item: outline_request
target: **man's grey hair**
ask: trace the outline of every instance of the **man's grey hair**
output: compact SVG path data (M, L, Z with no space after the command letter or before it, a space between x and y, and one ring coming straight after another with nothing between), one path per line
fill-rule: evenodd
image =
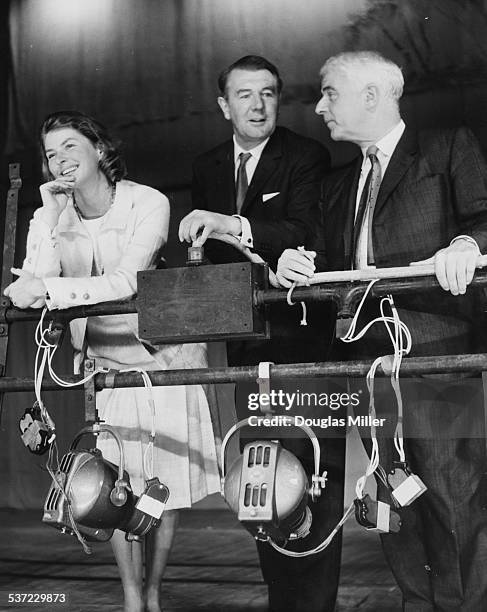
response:
M320 71L320 77L323 78L325 74L332 70L341 70L347 73L354 72L358 79L366 71L374 71L374 77L384 87L384 92L397 102L402 96L404 84L404 80L402 72L399 66L379 53L374 51L355 51L350 52L344 52L329 58L322 67Z

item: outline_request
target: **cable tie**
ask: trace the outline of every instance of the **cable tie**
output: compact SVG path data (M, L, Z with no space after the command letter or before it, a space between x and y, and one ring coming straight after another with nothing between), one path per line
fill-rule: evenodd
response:
M307 310L306 305L304 301L299 301L302 309L302 318L300 322L300 326L307 326ZM287 293L287 302L289 306L293 306L298 303L292 301L292 293L297 285L295 280Z
M261 413L273 413L272 408L268 405L264 406L261 401L261 395L265 395L270 396L270 366L275 364L272 362L260 362L258 365L258 375L257 382L259 389L259 405Z
M114 388L115 380L115 375L117 374L117 370L113 369L109 369L106 373L105 375L105 379L104 384L105 388Z
M292 301L292 294L297 285L297 283L298 282L294 281L289 289L287 293L287 302L289 306L293 306L297 303Z
M391 375L393 371L394 361L394 356L392 355L383 355L385 356L381 356L381 366L384 373L385 374L389 376Z

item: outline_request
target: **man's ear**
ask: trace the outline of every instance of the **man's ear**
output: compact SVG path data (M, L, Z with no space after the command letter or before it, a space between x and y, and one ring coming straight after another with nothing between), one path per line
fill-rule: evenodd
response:
M218 104L220 107L222 111L225 118L225 119L229 120L231 119L229 110L229 106L226 100L223 96L219 96L217 99Z
M372 83L368 83L364 89L364 97L366 108L370 109L374 109L378 105L380 94L378 86Z

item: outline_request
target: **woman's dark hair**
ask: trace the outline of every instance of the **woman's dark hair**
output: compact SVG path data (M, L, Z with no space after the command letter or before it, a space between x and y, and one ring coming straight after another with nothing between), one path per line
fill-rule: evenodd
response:
M100 170L104 173L109 182L113 184L126 176L126 166L120 152L118 143L113 140L103 125L91 117L80 112L71 110L66 110L53 113L47 116L41 127L40 134L40 145L42 157L42 171L46 180L52 180L52 176L48 166L44 144L46 135L53 130L64 128L71 128L77 131L87 138L94 146L100 148L103 153L99 163Z

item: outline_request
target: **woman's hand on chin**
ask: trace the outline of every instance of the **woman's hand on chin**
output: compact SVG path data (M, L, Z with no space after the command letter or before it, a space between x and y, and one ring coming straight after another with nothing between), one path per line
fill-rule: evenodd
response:
M59 217L62 212L66 207L69 198L72 194L76 177L67 175L69 176L61 176L51 181L44 183L39 188L43 205L42 214L43 221L47 223L52 229L57 225Z

